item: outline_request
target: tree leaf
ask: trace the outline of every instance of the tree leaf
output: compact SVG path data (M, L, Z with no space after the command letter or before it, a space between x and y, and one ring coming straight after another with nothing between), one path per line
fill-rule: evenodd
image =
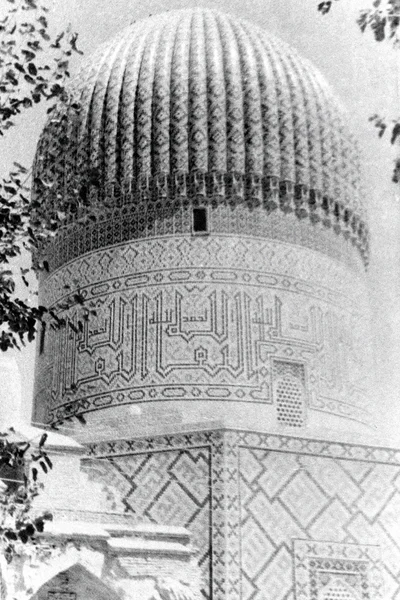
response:
M28 65L28 70L30 74L30 75L35 76L37 75L37 69L34 63L30 62Z
M397 122L393 127L391 137L391 144L394 144L399 136L400 136L400 122Z
M48 471L48 468L46 464L42 461L39 462L39 463L41 467L45 474L46 473L47 475Z

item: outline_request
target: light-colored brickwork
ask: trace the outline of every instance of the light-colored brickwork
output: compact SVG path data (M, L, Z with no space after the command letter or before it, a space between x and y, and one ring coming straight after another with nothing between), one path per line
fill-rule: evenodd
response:
M213 598L236 600L263 600L267 598L315 600L323 594L353 593L355 598L376 598L395 599L398 591L400 548L400 523L398 517L400 502L400 452L389 449L247 432L216 431L96 444L90 447L91 455L106 459L98 477L112 486L129 512L144 512L140 493L136 505L133 491L137 480L146 491L145 507L150 511L161 503L164 490L173 489L180 475L166 476L172 456L198 456L197 445L202 444L209 448L210 497L207 501L211 527L211 549L203 531L200 537L195 521L186 523L200 548L199 559L208 551L213 575L211 586ZM193 507L201 502L200 478L185 478L185 493L180 493L180 513L193 514ZM142 469L142 476L136 479L134 471L147 463L153 465L151 470ZM331 560L330 579L326 574Z

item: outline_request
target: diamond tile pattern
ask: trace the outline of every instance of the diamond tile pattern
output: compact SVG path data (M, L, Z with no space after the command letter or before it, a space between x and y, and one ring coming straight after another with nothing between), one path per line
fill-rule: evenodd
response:
M80 114L70 111L58 127L52 122L46 126L38 146L35 175L44 179L50 176L54 184L51 189L34 188L48 209L65 204L72 222L76 215L75 206L76 190L86 190L90 201L104 201L116 208L131 204L123 218L110 223L105 237L97 231L91 245L108 246L112 238L127 239L145 228L147 237L157 234L156 217L166 233L173 233L172 214L192 201L211 199L213 206L243 203L252 209L258 206L282 209L283 213L295 211L299 218L309 217L314 224L316 213L323 224L354 237L363 255L366 250L366 227L361 191L357 150L341 107L314 66L304 61L288 46L252 24L215 11L199 9L170 11L135 23L120 33L117 39L102 48L84 65L75 81L76 97L81 106ZM88 173L99 174L97 185L88 184ZM54 142L64 133L69 143L61 146Z
M294 590L288 582L291 578L290 560L284 558L293 539L327 540L349 544L378 544L382 553L384 587L386 592L385 598L398 597L394 592L400 573L400 495L398 489L400 475L397 466L360 462L251 448L240 448L241 535L242 557L242 600L294 599Z
M119 476L114 478L114 484L120 487L126 511L135 513L140 521L187 527L193 533L193 543L199 552L199 563L203 569L205 586L203 590L204 597L208 597L210 570L210 547L211 543L209 526L210 512L209 449L205 448L196 448L188 450L168 451L113 458L110 460L108 472L116 471Z
M349 600L348 596L334 599L334 594L354 593L357 600L400 600L400 451L253 432L216 430L95 444L89 448L90 456L108 460L95 460L96 476L111 485L119 499L117 506L134 512L139 520L184 525L192 532L194 544L199 548L199 560L204 570L204 596L214 600Z

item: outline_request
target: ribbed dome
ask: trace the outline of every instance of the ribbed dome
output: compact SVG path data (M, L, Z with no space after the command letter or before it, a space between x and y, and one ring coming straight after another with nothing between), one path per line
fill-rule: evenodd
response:
M59 125L50 124L45 128L37 151L36 174L45 179L50 171L57 184L46 194L53 199L87 197L88 180L98 177L88 197L123 198L122 202L134 201L138 194L153 200L163 197L211 195L215 198L239 197L253 205L264 202L268 208L276 208L271 201L271 190L280 189L282 211L295 211L300 216L322 221L341 230L357 244L365 256L366 232L360 189L357 151L342 109L317 69L281 41L274 38L252 24L212 10L196 9L169 12L135 23L109 44L101 48L83 68L75 83L81 109L75 123L66 125L69 142L63 146L61 166L54 157Z

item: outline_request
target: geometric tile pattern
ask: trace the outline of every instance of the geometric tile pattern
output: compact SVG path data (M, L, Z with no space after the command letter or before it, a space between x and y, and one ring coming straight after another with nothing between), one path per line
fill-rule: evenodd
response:
M219 431L204 431L200 432L105 442L101 448L95 444L88 446L88 460L89 468L94 457L108 459L95 461L103 466L97 471L96 478L113 488L112 499L113 505L118 495L118 506L124 505L127 514L134 512L139 521L155 522L160 524L186 526L192 532L192 543L197 548L199 564L203 572L203 597L222 600L225 587L225 555L223 550L225 541L224 485L223 450L223 434ZM110 506L106 510L115 510L115 506Z
M97 53L84 67L76 80L76 90L81 110L58 126L52 123L46 127L39 143L35 174L54 183L52 187L36 188L46 209L64 204L73 221L85 203L105 201L113 207L126 206L125 220L120 218L120 231L138 229L130 226L129 214L137 207L136 222L152 236L157 232L156 214L169 227L174 213L180 214L180 208L208 197L216 205L244 203L250 210L261 205L269 213L276 209L284 215L292 213L352 238L364 255L367 243L358 169L357 148L346 124L347 119L322 77L311 64L301 60L295 51L256 26L216 11L197 9L164 13L132 25ZM106 218L99 230L109 230L103 238L107 246L116 222ZM60 135L60 127L69 142L57 149L54 142ZM94 226L92 247L100 247L98 231Z
M119 488L129 510L137 510L139 518L163 520L163 514L176 516L181 512L193 534L203 556L210 552L212 575L210 595L215 600L295 600L318 600L364 600L383 597L387 600L398 600L400 596L400 450L292 437L222 429L147 438L130 439L92 444L88 447L89 456L108 458L107 462L120 479ZM197 479L185 473L188 465L198 473L202 482L209 481L209 509L210 538L199 532L196 522L204 512L206 492ZM175 512L168 501L162 502L163 490L176 494L178 480L181 484L187 508L181 507ZM150 487L145 488L148 498L143 498L141 487L146 479ZM148 457L152 452L157 469L152 469ZM163 478L162 469L170 473ZM148 493L153 488L162 492ZM296 581L292 573L296 565ZM207 455L210 459L207 471Z
M171 400L218 400L276 405L278 420L300 426L305 424L308 408L364 423L371 419L367 392L369 388L369 327L363 277L357 277L344 266L333 266L331 260L303 248L289 248L279 243L243 238L210 237L197 242L190 238L148 240L106 249L83 257L50 276L41 288L41 302L49 306L66 300L64 294L71 294L71 282L78 287L85 300L97 312L78 329L79 308L73 306L62 314L75 328L68 327L55 331L48 327L43 352L38 355L35 420L55 421L73 414L135 403ZM273 383L283 369L288 370L281 382L285 390ZM301 382L286 381L288 374L300 376Z
M291 239L291 245L279 244L284 238L271 239L268 231L262 240L255 236L243 236L243 221L246 215L238 209L233 211L238 220L237 228L207 237L172 236L161 239L145 239L111 245L107 249L82 256L50 274L41 273L41 278L45 283L46 300L50 305L68 299L71 292L67 285L76 284L84 293L86 298L91 299L115 289L116 283L126 289L129 283L125 278L135 279L135 285L142 287L147 284L169 285L173 281L191 281L187 270L196 265L196 261L203 265L198 275L203 272L205 281L213 281L216 276L210 273L229 267L242 271L242 281L255 285L266 282L291 289L300 287L300 281L307 283L307 288L313 296L339 302L338 298L345 302L348 297L354 303L362 300L364 278L356 263L344 264L344 255L334 263L321 250L318 254L308 247L301 247L297 235L296 221L289 216L288 220ZM281 222L272 214L265 223L269 223L278 236ZM299 230L304 242L307 230ZM180 276L172 274L174 269L179 269ZM229 282L234 275L229 274Z
M275 599L292 598L294 593L291 570L284 565L293 539L326 540L340 544L376 544L382 547L383 573L385 597L389 598L400 574L400 518L396 512L400 504L400 472L397 466L350 461L341 459L242 447L240 451L240 477L242 556L242 580L243 600L257 600L263 597L263 590L267 589ZM317 600L322 596L310 593L307 599ZM355 598L377 597L375 593L370 596L355 594ZM301 598L297 590L296 599ZM264 587L267 579L269 587Z
M187 527L192 533L193 544L198 550L198 562L203 571L204 583L203 594L207 599L210 576L210 555L211 551L210 528L210 467L209 448L204 447L134 455L113 458L109 460L110 467L118 472L123 492L123 502L127 513L133 513L140 522L148 522ZM117 486L119 480L114 478Z
M342 544L331 542L325 542L298 540L294 540L295 596L297 600L363 600L378 599L382 597L382 579L380 571L380 562L379 547L356 544Z

